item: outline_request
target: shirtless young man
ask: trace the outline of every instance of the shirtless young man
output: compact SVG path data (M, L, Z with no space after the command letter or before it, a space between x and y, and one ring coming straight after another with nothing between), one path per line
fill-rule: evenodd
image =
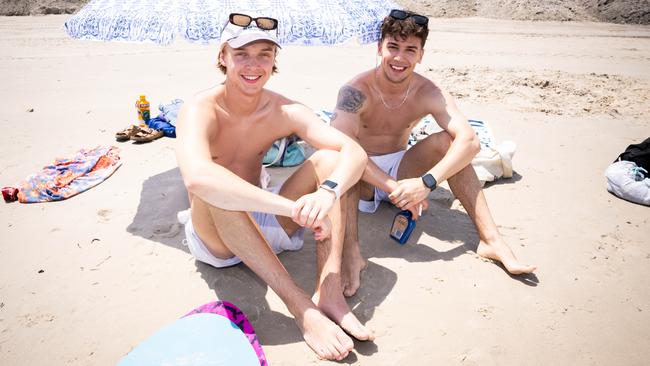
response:
M196 259L216 267L222 267L244 262L278 294L294 317L307 343L320 358L342 360L353 349L353 342L346 332L361 340L373 340L373 334L361 324L348 307L343 294L341 274L346 196L341 194L354 185L362 174L367 158L362 148L346 135L323 124L308 107L263 88L276 68L275 59L277 48L277 20L263 17L255 18L241 14L231 14L229 24L224 28L218 61L219 67L227 76L224 83L199 94L184 106L179 116L177 159L191 202L191 218L186 224L186 234L189 248ZM278 195L260 188L260 173L264 154L274 140L293 134L297 135L318 149L281 187ZM283 250L298 250L302 245L302 227L313 229L317 240L317 283L314 296L310 297L294 282L275 254Z
M480 237L477 253L484 257L501 262L509 273L516 274L533 272L536 267L519 262L498 231L489 210L478 179L470 163L480 148L478 140L468 121L457 107L451 95L413 70L423 57L423 49L428 33L428 17L401 10L392 10L382 24L378 50L380 65L374 69L359 74L340 89L332 125L357 140L370 157L358 189L352 189L360 195L359 209L365 212L375 212L381 200L389 200L399 208L408 209L418 218L420 207L426 208L428 194L446 179L454 195L458 198L476 226ZM409 134L418 121L428 114L432 115L444 131L429 136L406 151ZM345 246L358 244L356 225L358 213L349 204ZM358 286L359 281L357 277L353 282Z

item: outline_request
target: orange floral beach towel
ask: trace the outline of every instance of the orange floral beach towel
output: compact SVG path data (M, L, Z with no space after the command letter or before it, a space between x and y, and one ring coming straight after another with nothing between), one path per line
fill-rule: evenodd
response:
M18 199L22 203L31 203L63 200L85 191L101 183L113 174L121 165L118 148L111 146L99 146L91 149L80 149L72 158L56 159L52 165L45 166L41 172L31 175L19 185Z

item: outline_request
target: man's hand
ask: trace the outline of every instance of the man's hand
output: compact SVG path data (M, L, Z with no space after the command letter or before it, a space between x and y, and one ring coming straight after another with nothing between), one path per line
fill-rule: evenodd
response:
M411 178L397 181L398 187L390 193L389 198L394 205L401 209L409 210L415 215L417 212L419 217L419 210L418 206L422 204L426 206L421 208L425 209L429 206L426 202L428 196L431 191L428 187L426 187L420 178Z
M427 200L426 199L422 201L411 206L412 207L404 208L411 212L413 216L411 217L415 220L418 220L420 216L421 216L423 211L427 210L429 205Z
M313 228L314 236L315 240L320 241L325 240L330 237L331 233L332 225L330 220L327 216L321 221L316 221Z
M399 187L399 182L391 178L385 182L384 186L378 186L379 188L390 195L393 191Z
M336 201L335 193L319 188L317 191L303 196L296 200L292 208L292 220L303 227L314 229L324 220Z
M411 206L407 208L412 214L414 220L418 220L421 215L423 211L427 210L429 205L426 199L422 201ZM389 195L399 187L399 182L391 179L386 183L386 187L384 191L389 193Z

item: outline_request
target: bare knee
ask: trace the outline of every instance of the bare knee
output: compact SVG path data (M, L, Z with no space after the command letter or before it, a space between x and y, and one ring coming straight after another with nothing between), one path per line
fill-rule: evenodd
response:
M435 156L439 157L438 161L443 158L446 154L450 148L453 141L452 137L449 133L445 131L440 132L432 135L428 138L432 138L431 144L430 148Z
M319 178L323 179L329 175L335 168L338 162L340 154L339 152L332 150L321 149L316 151L310 156L309 160L314 166L317 174Z

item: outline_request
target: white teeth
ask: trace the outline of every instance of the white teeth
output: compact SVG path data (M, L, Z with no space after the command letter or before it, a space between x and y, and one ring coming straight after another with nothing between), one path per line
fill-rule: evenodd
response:
M243 79L244 78L247 80L254 81L252 80L256 80L260 77L258 76L247 76L243 75Z
M402 71L406 69L406 67L400 67L391 65L391 69L392 68L398 71Z

